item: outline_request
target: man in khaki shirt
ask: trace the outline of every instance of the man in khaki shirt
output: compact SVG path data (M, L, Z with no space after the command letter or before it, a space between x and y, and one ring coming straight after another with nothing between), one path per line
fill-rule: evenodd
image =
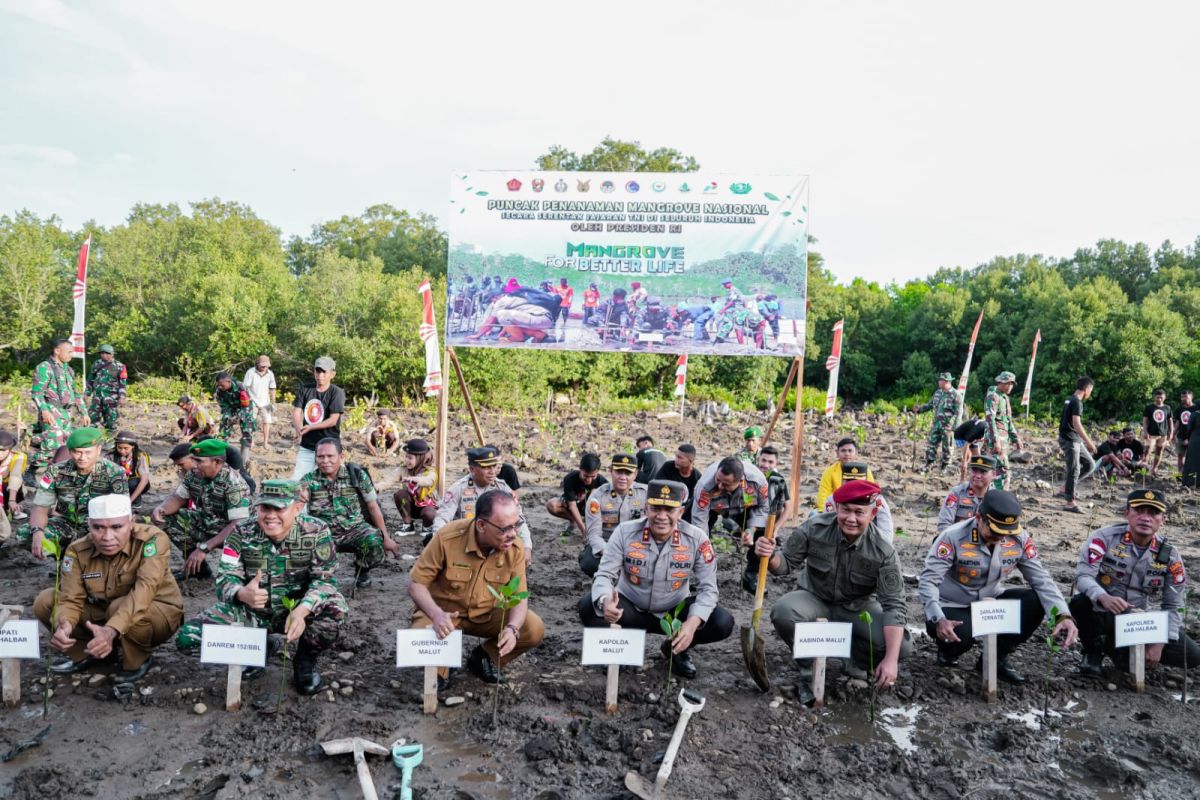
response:
M44 589L34 601L34 614L51 632L50 647L69 656L51 668L59 674L74 673L120 653L122 670L114 676L117 692L126 691L150 669L152 649L171 638L182 623L182 595L168 568L169 541L165 533L154 526L134 523L128 496L111 494L93 498L88 505L88 535L73 542L63 554L57 620L52 620L54 588Z
M521 523L520 509L510 493L497 489L483 492L475 502L474 519L449 521L422 551L410 574L409 594L415 605L411 626L417 628L433 627L439 638L444 638L457 628L470 635L486 639L470 653L467 664L472 673L488 684L501 682L495 664L503 666L540 643L544 635L543 621L528 608L528 599L523 599L507 613L504 627L500 626L501 616L489 587L497 589L519 576L519 592L527 591L524 547L514 547ZM438 679L438 688L443 691L449 687L449 675Z

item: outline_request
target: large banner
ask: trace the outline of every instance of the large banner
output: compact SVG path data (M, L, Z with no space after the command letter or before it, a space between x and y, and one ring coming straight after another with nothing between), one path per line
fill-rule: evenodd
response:
M806 176L758 176L685 173L473 172L453 175L448 226L450 246L446 338L447 344L573 350L636 351L741 355L804 355L808 180Z

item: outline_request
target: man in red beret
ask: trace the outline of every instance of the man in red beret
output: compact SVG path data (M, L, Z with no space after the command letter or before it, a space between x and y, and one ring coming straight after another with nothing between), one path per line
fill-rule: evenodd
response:
M899 557L891 542L882 537L874 521L882 489L873 482L854 479L843 484L833 493L834 511L812 515L789 536L780 549L764 536L755 543L755 554L767 558L770 572L779 576L802 566L798 589L783 596L772 608L771 620L780 636L791 646L795 623L824 619L835 622L849 622L853 625L851 649L852 659L845 669L853 676L865 678L872 641L876 657L875 680L880 689L890 688L897 679L899 657L911 655L912 646L905 632L906 608ZM798 690L802 703L813 699L805 681ZM869 612L870 623L859 618L863 611ZM801 664L802 671L810 667Z

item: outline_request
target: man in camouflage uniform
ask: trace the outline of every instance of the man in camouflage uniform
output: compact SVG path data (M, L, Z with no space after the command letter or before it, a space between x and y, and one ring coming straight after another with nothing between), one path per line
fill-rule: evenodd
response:
M43 558L42 543L45 538L55 541L64 549L74 540L88 533L88 503L92 498L112 494L128 495L128 487L123 469L100 456L102 432L95 428L78 428L66 440L71 459L49 466L37 481L35 495L30 513L31 551L36 558Z
M475 500L487 490L495 488L513 495L513 490L504 480L498 479L501 466L498 448L490 445L480 447L468 449L467 454L469 475L461 478L449 487L439 502L431 532L427 533L423 541L423 547L444 526L451 521L461 519L472 520L475 516ZM520 521L519 534L526 552L526 560L531 560L532 538L527 524L522 514Z
M93 363L86 380L86 394L91 397L89 412L90 419L103 426L111 433L116 432L119 413L119 406L126 400L127 372L125 365L115 359L115 352L112 345L104 344L99 347L100 358Z
M929 402L923 405L914 405L913 411L919 414L932 409L934 416L929 434L925 458L925 471L932 467L940 447L942 451L941 467L944 471L948 466L951 453L953 448L951 439L958 417L960 401L957 391L952 387L952 374L943 371L938 377L938 388Z
M195 463L193 468L187 472L174 492L160 503L151 513L151 520L164 530L181 551L186 563L178 578L194 573L199 577L206 578L213 574L206 561L207 554L222 542L220 535L229 524L244 521L249 517L250 491L244 480L226 461L227 444L219 439L206 439L191 446L189 451Z
M1009 396L1015 385L1015 374L1005 371L996 376L996 384L988 389L985 400L984 411L987 430L985 437L985 445L997 461L995 488L1007 489L1009 474L1008 445L1013 445L1016 451L1021 451L1023 446L1013 421L1011 403Z
M73 353L73 346L68 339L56 339L53 344L53 349L50 357L37 365L31 390L31 399L39 418L33 431L40 437L40 448L32 458L31 469L35 473L45 468L56 451L65 443L73 428L70 415L73 408L82 416L84 425L90 424L83 399L76 391L74 370L68 365Z
M399 558L399 546L388 534L374 485L368 471L357 464L344 461L341 439L328 437L318 442L315 456L317 468L301 478L300 485L307 495L309 515L329 525L338 552L355 552L356 588L365 588L371 584L370 569L382 563L385 550L395 558ZM371 525L364 520L364 504L371 519Z
M241 429L240 454L244 462L247 458L257 426L257 409L244 386L225 372L220 372L216 377L216 384L214 395L221 415L220 426L220 437L229 442L236 426Z
M240 520L224 542L216 585L219 602L183 625L175 641L181 652L194 655L200 648L203 624L238 624L284 635L287 642L299 641L293 662L295 689L303 695L313 695L321 689L321 677L315 666L318 654L334 646L350 609L338 589L335 573L336 553L328 524L302 513L304 503L298 482L289 480L266 480L255 504L256 518ZM289 610L283 600L296 604Z

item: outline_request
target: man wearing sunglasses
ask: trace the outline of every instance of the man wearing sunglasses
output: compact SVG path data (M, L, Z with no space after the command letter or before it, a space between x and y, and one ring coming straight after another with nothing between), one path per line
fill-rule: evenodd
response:
M518 545L519 531L524 524L517 501L507 492L498 488L483 492L474 502L473 518L449 521L426 546L410 572L409 594L415 606L411 624L414 629L432 627L441 639L456 629L485 640L468 655L467 668L484 683L500 683L497 665L504 666L541 642L545 632L542 620L528 608L527 598L508 611L503 624L492 591L518 578L518 592L527 592L525 550ZM438 691L448 690L451 678L447 675L438 679Z

